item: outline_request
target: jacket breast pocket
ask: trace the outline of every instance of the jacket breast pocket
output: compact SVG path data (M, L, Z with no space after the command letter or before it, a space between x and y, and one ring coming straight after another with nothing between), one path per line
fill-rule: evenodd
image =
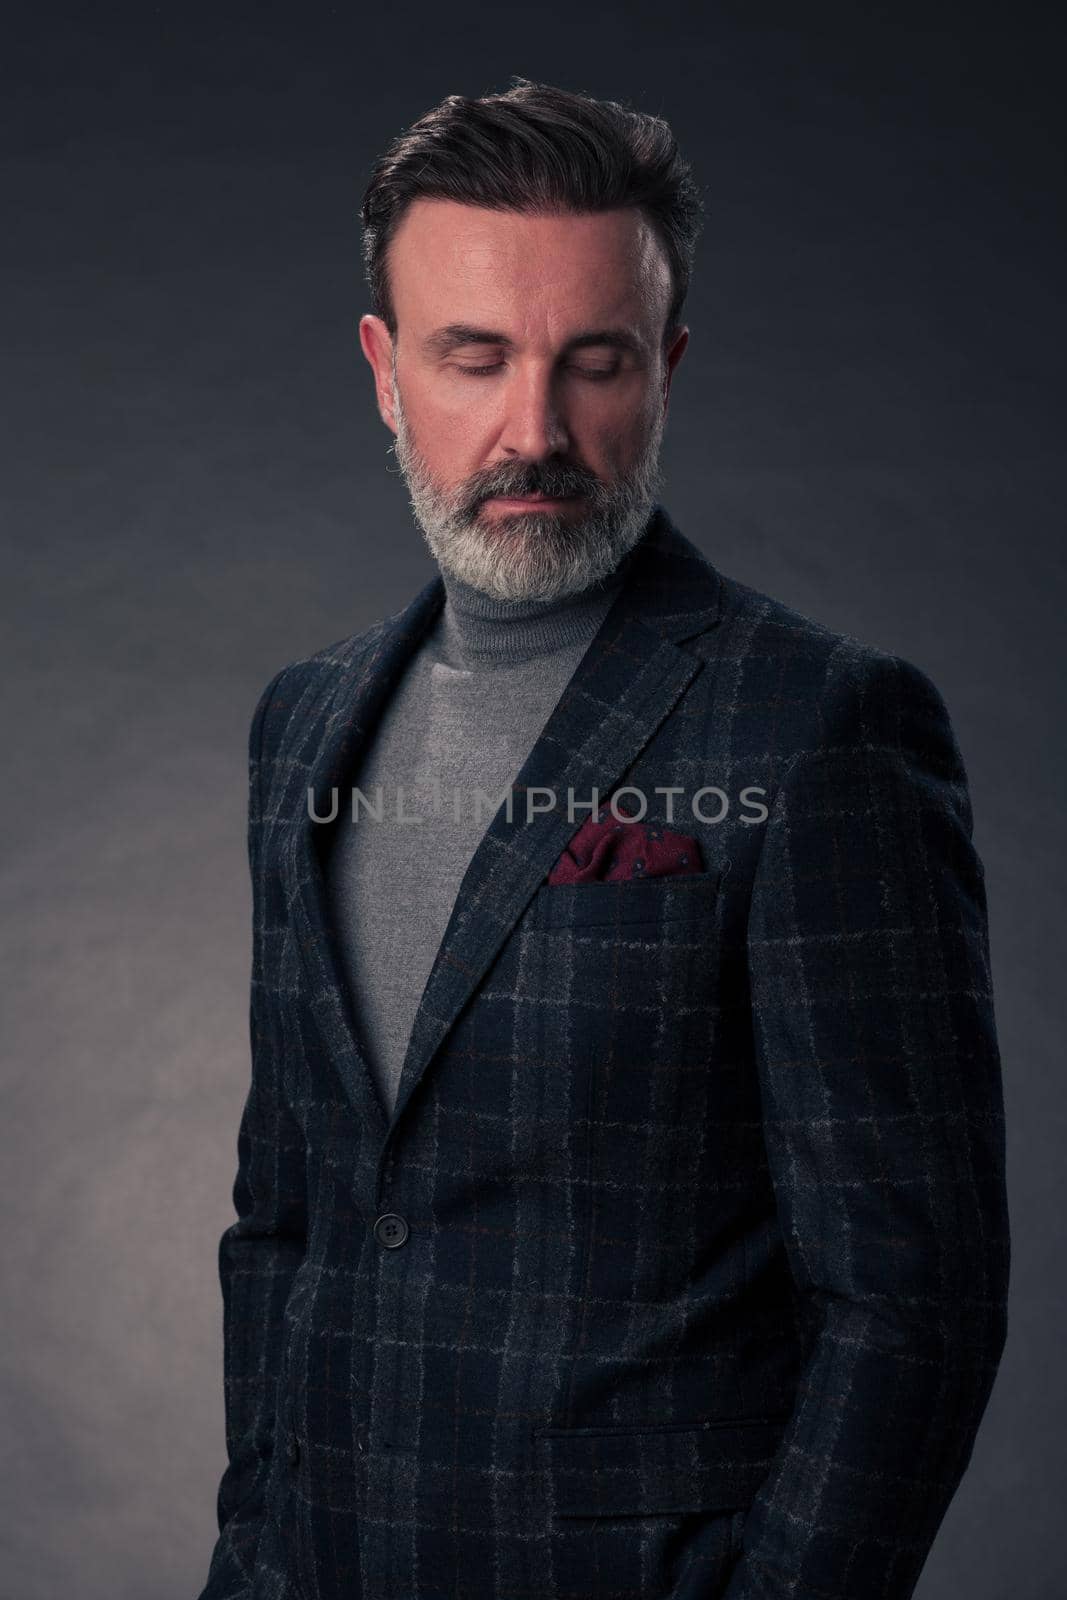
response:
M718 869L694 874L678 874L610 881L544 885L538 890L523 923L530 930L552 931L592 927L612 927L637 923L654 924L706 918L714 906L721 875Z

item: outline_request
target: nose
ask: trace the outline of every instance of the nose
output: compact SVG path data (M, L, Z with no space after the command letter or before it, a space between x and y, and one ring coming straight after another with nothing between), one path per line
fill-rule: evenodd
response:
M507 386L505 418L500 443L509 454L535 461L557 454L567 453L570 443L569 432L553 385L551 372L543 367L532 367L517 372Z

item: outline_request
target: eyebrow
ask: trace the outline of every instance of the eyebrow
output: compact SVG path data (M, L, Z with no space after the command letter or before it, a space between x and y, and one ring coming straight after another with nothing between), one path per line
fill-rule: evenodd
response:
M442 356L462 346L476 344L491 345L506 349L515 349L514 341L504 333L463 323L452 323L436 330L424 340L423 346L428 354ZM638 355L643 354L643 345L633 334L622 328L607 328L582 333L569 340L564 348L565 352L587 347L607 347Z

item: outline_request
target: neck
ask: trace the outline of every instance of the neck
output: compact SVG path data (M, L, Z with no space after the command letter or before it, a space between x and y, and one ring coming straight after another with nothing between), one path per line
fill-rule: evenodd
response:
M446 598L439 622L442 656L466 668L513 665L571 647L592 637L624 582L630 561L625 556L611 573L576 594L560 599L498 600L442 569Z

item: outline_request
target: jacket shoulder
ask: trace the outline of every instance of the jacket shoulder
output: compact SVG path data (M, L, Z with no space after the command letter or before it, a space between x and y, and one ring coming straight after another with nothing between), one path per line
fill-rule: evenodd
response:
M794 730L795 753L814 753L844 746L887 747L899 751L919 745L931 752L937 745L954 769L960 762L945 701L930 676L911 660L817 621L794 608L739 581L721 575L724 591L718 659L731 661L747 698L759 697Z
M337 670L348 667L377 642L394 618L385 616L365 629L332 642L309 654L290 661L277 670L260 693L253 710L249 732L249 757L256 761L265 748L275 748L283 736L295 708L308 702Z

